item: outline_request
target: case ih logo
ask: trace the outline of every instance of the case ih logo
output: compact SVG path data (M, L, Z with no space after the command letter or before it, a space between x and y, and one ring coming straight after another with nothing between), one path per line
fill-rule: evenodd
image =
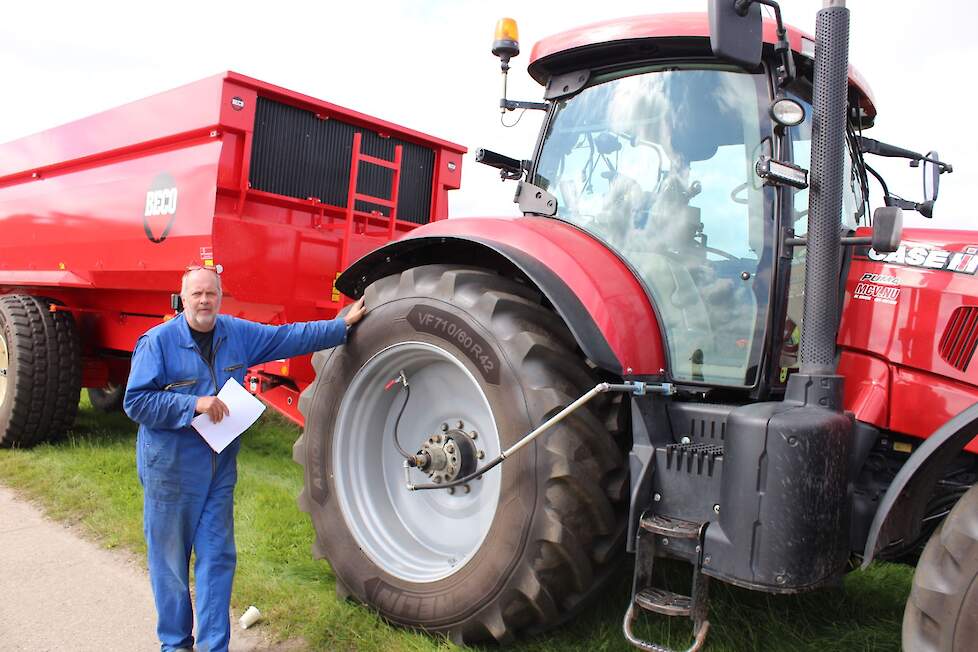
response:
M144 231L151 242L160 243L167 237L175 221L178 202L178 191L175 181L172 176L166 173L162 173L156 177L146 194L143 221Z
M978 269L978 245L966 245L959 251L953 251L916 245L905 245L901 244L895 253L879 253L870 247L864 257L874 261L898 265L953 272L974 275Z

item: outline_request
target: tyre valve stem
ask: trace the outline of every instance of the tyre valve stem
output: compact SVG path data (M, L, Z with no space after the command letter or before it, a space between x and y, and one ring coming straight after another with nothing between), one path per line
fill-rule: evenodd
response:
M401 370L398 375L398 376L388 381L385 385L384 390L388 391L396 384L400 382L405 389L409 386L405 371Z

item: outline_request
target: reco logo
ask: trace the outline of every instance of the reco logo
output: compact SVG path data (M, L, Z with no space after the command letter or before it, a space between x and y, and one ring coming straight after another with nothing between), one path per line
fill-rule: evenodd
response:
M144 216L171 215L175 214L177 209L177 204L178 192L176 187L170 188L147 191L146 199Z

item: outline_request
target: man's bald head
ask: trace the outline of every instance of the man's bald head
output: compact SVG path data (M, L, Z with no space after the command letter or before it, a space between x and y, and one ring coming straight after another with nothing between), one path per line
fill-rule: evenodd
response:
M194 268L184 273L182 280L181 297L184 308L184 315L190 327L197 331L208 332L214 328L220 308L222 296L222 292L219 275L211 268Z
M181 296L186 291L188 280L192 275L197 276L204 276L211 275L216 281L218 289L221 290L221 285L220 276L214 268L206 267L193 267L184 272L181 281Z

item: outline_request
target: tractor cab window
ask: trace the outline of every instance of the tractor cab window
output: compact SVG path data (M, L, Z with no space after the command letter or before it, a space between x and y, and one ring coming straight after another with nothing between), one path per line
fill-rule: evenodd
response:
M575 97L559 102L545 132L534 182L558 197L558 217L581 227L607 243L636 271L651 294L664 335L674 380L741 386L754 384L768 306L766 284L756 283L771 239L764 189L754 170L766 125L767 91L763 76L723 69L670 67L612 74L597 78Z

